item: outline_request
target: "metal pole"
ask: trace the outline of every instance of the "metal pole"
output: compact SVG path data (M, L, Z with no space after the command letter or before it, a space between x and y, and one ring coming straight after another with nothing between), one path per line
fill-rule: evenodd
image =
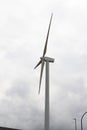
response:
M45 130L49 130L49 63L50 62L46 61L46 81L45 88L46 86L45 91Z
M75 122L75 130L77 130L77 122L76 118L74 118Z
M83 118L85 115L86 113L87 115L87 112L86 112L82 115L81 120L81 130L83 130L83 121L82 123Z
M82 118L81 119L81 130L83 130Z

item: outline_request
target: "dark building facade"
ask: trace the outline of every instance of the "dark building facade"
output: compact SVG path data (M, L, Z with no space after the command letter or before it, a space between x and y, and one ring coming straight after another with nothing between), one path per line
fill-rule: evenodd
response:
M20 129L12 128L4 127L0 127L0 130L22 130Z

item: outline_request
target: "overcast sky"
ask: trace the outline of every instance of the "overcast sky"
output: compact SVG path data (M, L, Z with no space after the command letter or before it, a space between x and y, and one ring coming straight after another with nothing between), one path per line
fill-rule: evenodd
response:
M49 22L52 11L53 13L53 18L50 33L48 45L47 56L55 58L55 62L52 64L50 64L50 126L51 130L74 130L74 122L73 118L77 118L77 125L80 130L80 119L83 113L87 111L87 1L85 0L31 0L0 0L0 126L5 126L23 129L24 130L44 130L44 99L45 77L43 74L42 86L40 96L38 93L40 66L35 70L33 69L39 60L42 55L45 41ZM84 120L84 130L87 130L87 120L85 115Z

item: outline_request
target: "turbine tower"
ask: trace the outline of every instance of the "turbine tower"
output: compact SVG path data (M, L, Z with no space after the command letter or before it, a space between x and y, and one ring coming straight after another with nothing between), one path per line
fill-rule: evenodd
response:
M41 85L42 78L44 66L44 63L46 63L46 74L45 78L46 76L45 81L45 116L44 125L45 129L44 127L45 130L49 130L49 123L50 125L49 118L50 114L49 111L49 65L50 61L52 64L54 61L54 59L49 57L46 57L45 55L47 51L47 46L49 34L51 25L51 21L52 21L53 14L51 14L50 22L49 25L47 35L44 49L42 57L41 57L39 62L38 63L35 67L34 70L36 68L41 64L40 80L39 83L39 89L38 93L40 93Z

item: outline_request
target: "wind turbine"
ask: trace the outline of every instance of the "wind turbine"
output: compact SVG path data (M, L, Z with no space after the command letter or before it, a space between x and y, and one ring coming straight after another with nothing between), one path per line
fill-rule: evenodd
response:
M50 22L49 25L47 35L44 49L42 57L41 57L39 62L38 63L35 67L34 70L36 68L41 64L40 80L39 83L39 89L38 93L40 93L41 85L42 78L44 66L44 63L46 63L46 71L45 86L45 119L44 124L45 130L49 130L49 123L50 125L49 118L49 65L50 61L52 64L54 61L54 59L49 57L47 57L45 56L47 51L47 46L49 34L52 20L53 14L51 14Z

